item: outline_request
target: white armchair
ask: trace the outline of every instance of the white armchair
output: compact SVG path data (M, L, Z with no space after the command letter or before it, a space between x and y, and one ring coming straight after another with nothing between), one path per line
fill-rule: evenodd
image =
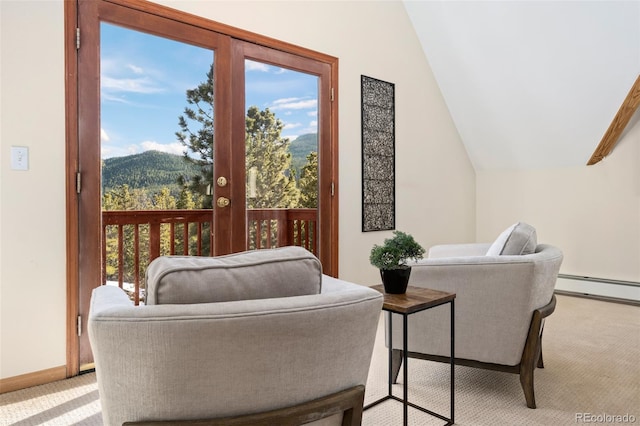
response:
M456 293L455 306L455 364L509 372L519 374L528 407L535 408L533 374L536 366L543 367L541 344L544 319L555 310L554 287L563 256L559 249L549 245L537 244L535 230L526 224L516 224L503 233L494 244L460 244L435 246L430 249L428 257L413 264L409 285ZM409 316L409 357L445 362L450 361L449 311L434 309ZM402 351L393 349L394 378L400 369ZM394 322L394 348L401 348L400 331Z
M89 335L94 354L104 425L140 424L151 425L166 421L201 421L205 424L299 424L315 421L327 424L360 425L364 393L383 297L372 289L322 275L320 263L312 254L301 248L288 247L282 249L262 250L215 258L161 257L152 262L147 273L147 306L134 307L120 288L102 285L93 292L89 318Z

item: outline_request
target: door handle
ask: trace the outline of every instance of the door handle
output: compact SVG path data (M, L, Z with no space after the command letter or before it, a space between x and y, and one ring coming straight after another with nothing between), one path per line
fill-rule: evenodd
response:
M219 197L216 203L218 207L225 207L229 205L230 204L230 200L228 198L224 197Z

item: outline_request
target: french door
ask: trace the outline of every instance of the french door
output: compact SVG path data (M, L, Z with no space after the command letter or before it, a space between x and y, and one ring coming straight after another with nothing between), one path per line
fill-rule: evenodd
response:
M77 236L77 249L68 253L72 264L77 264L77 275L70 276L71 295L77 294L77 303L69 302L69 318L85 324L92 289L108 281L113 268L108 259L115 259L116 270L128 262L135 264L135 302L139 302L139 276L152 258L165 254L220 255L244 250L282 245L302 245L315 252L322 262L325 273L337 276L337 172L336 113L332 100L337 72L332 58L266 39L264 45L242 40L242 32L154 4L135 0L78 0L77 10L80 45L77 51L76 111L66 112L77 117L75 146L67 151L78 154L67 175L76 177L75 199L69 200L69 209L77 208L77 229L70 229L70 237ZM135 188L133 176L143 172L131 170L128 184L107 187L106 169L128 155L128 148L173 151L179 143L197 176L184 175L175 195L169 189L151 195ZM69 354L78 351L77 361L67 361L70 372L92 367L92 355L86 332L69 341ZM172 214L185 193L201 218L197 225L173 224ZM300 135L288 136L296 126L304 127L306 151L295 167L291 152ZM286 108L309 108L309 123L286 123ZM175 133L167 136L151 136L170 120L175 120ZM141 198L134 211L123 212L122 199ZM126 260L127 233L136 246L130 260ZM177 90L183 93L178 110L169 93ZM201 80L190 80L186 72L197 66ZM159 224L135 222L146 216L158 218ZM255 71L272 74L271 80L263 81ZM133 231L123 231L126 220L132 220ZM123 270L114 282L123 287ZM112 246L120 249L112 258L108 253ZM271 91L270 103L260 96ZM109 37L118 37L118 43L106 43ZM186 67L184 74L167 75ZM146 237L149 241L145 247L138 242ZM275 75L287 75L286 80L277 80ZM111 244L112 234L117 235L117 243ZM287 92L297 84L299 92Z

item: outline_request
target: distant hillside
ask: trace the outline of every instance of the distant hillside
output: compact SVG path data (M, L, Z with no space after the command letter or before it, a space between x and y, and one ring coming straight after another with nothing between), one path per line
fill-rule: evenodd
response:
M179 176L193 176L199 174L199 168L191 163L187 162L181 155L176 155L155 151L145 151L145 152L128 156L111 158L103 160L102 177L103 192L107 192L115 187L126 184L131 188L144 188L153 193L167 186L171 191L172 195L177 196L180 189L176 182ZM292 163L298 173L306 163L306 158L309 153L317 150L317 134L305 134L292 141L290 145L290 151L292 155Z
M145 188L153 192L157 191L163 187L169 187L174 193L179 190L177 180L179 176L192 176L198 173L198 167L188 162L181 156L155 151L146 151L142 153L123 157L113 157L103 161L102 178L103 191L107 191L117 186L125 184L132 188Z
M317 133L313 133L311 134L303 134L291 142L290 147L290 151L292 155L292 163L298 174L298 176L302 168L306 163L306 156L311 152L318 152Z

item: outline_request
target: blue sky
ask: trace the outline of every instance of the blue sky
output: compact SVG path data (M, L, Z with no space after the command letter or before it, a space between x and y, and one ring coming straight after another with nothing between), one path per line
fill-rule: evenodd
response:
M179 130L178 119L187 104L185 91L195 87L206 79L206 73L214 57L213 51L108 24L101 25L101 146L102 158L130 155L153 149L181 155L184 148L174 135ZM247 60L246 65L246 106L255 105L262 109L269 107L285 125L282 135L294 140L298 135L317 132L317 77Z

